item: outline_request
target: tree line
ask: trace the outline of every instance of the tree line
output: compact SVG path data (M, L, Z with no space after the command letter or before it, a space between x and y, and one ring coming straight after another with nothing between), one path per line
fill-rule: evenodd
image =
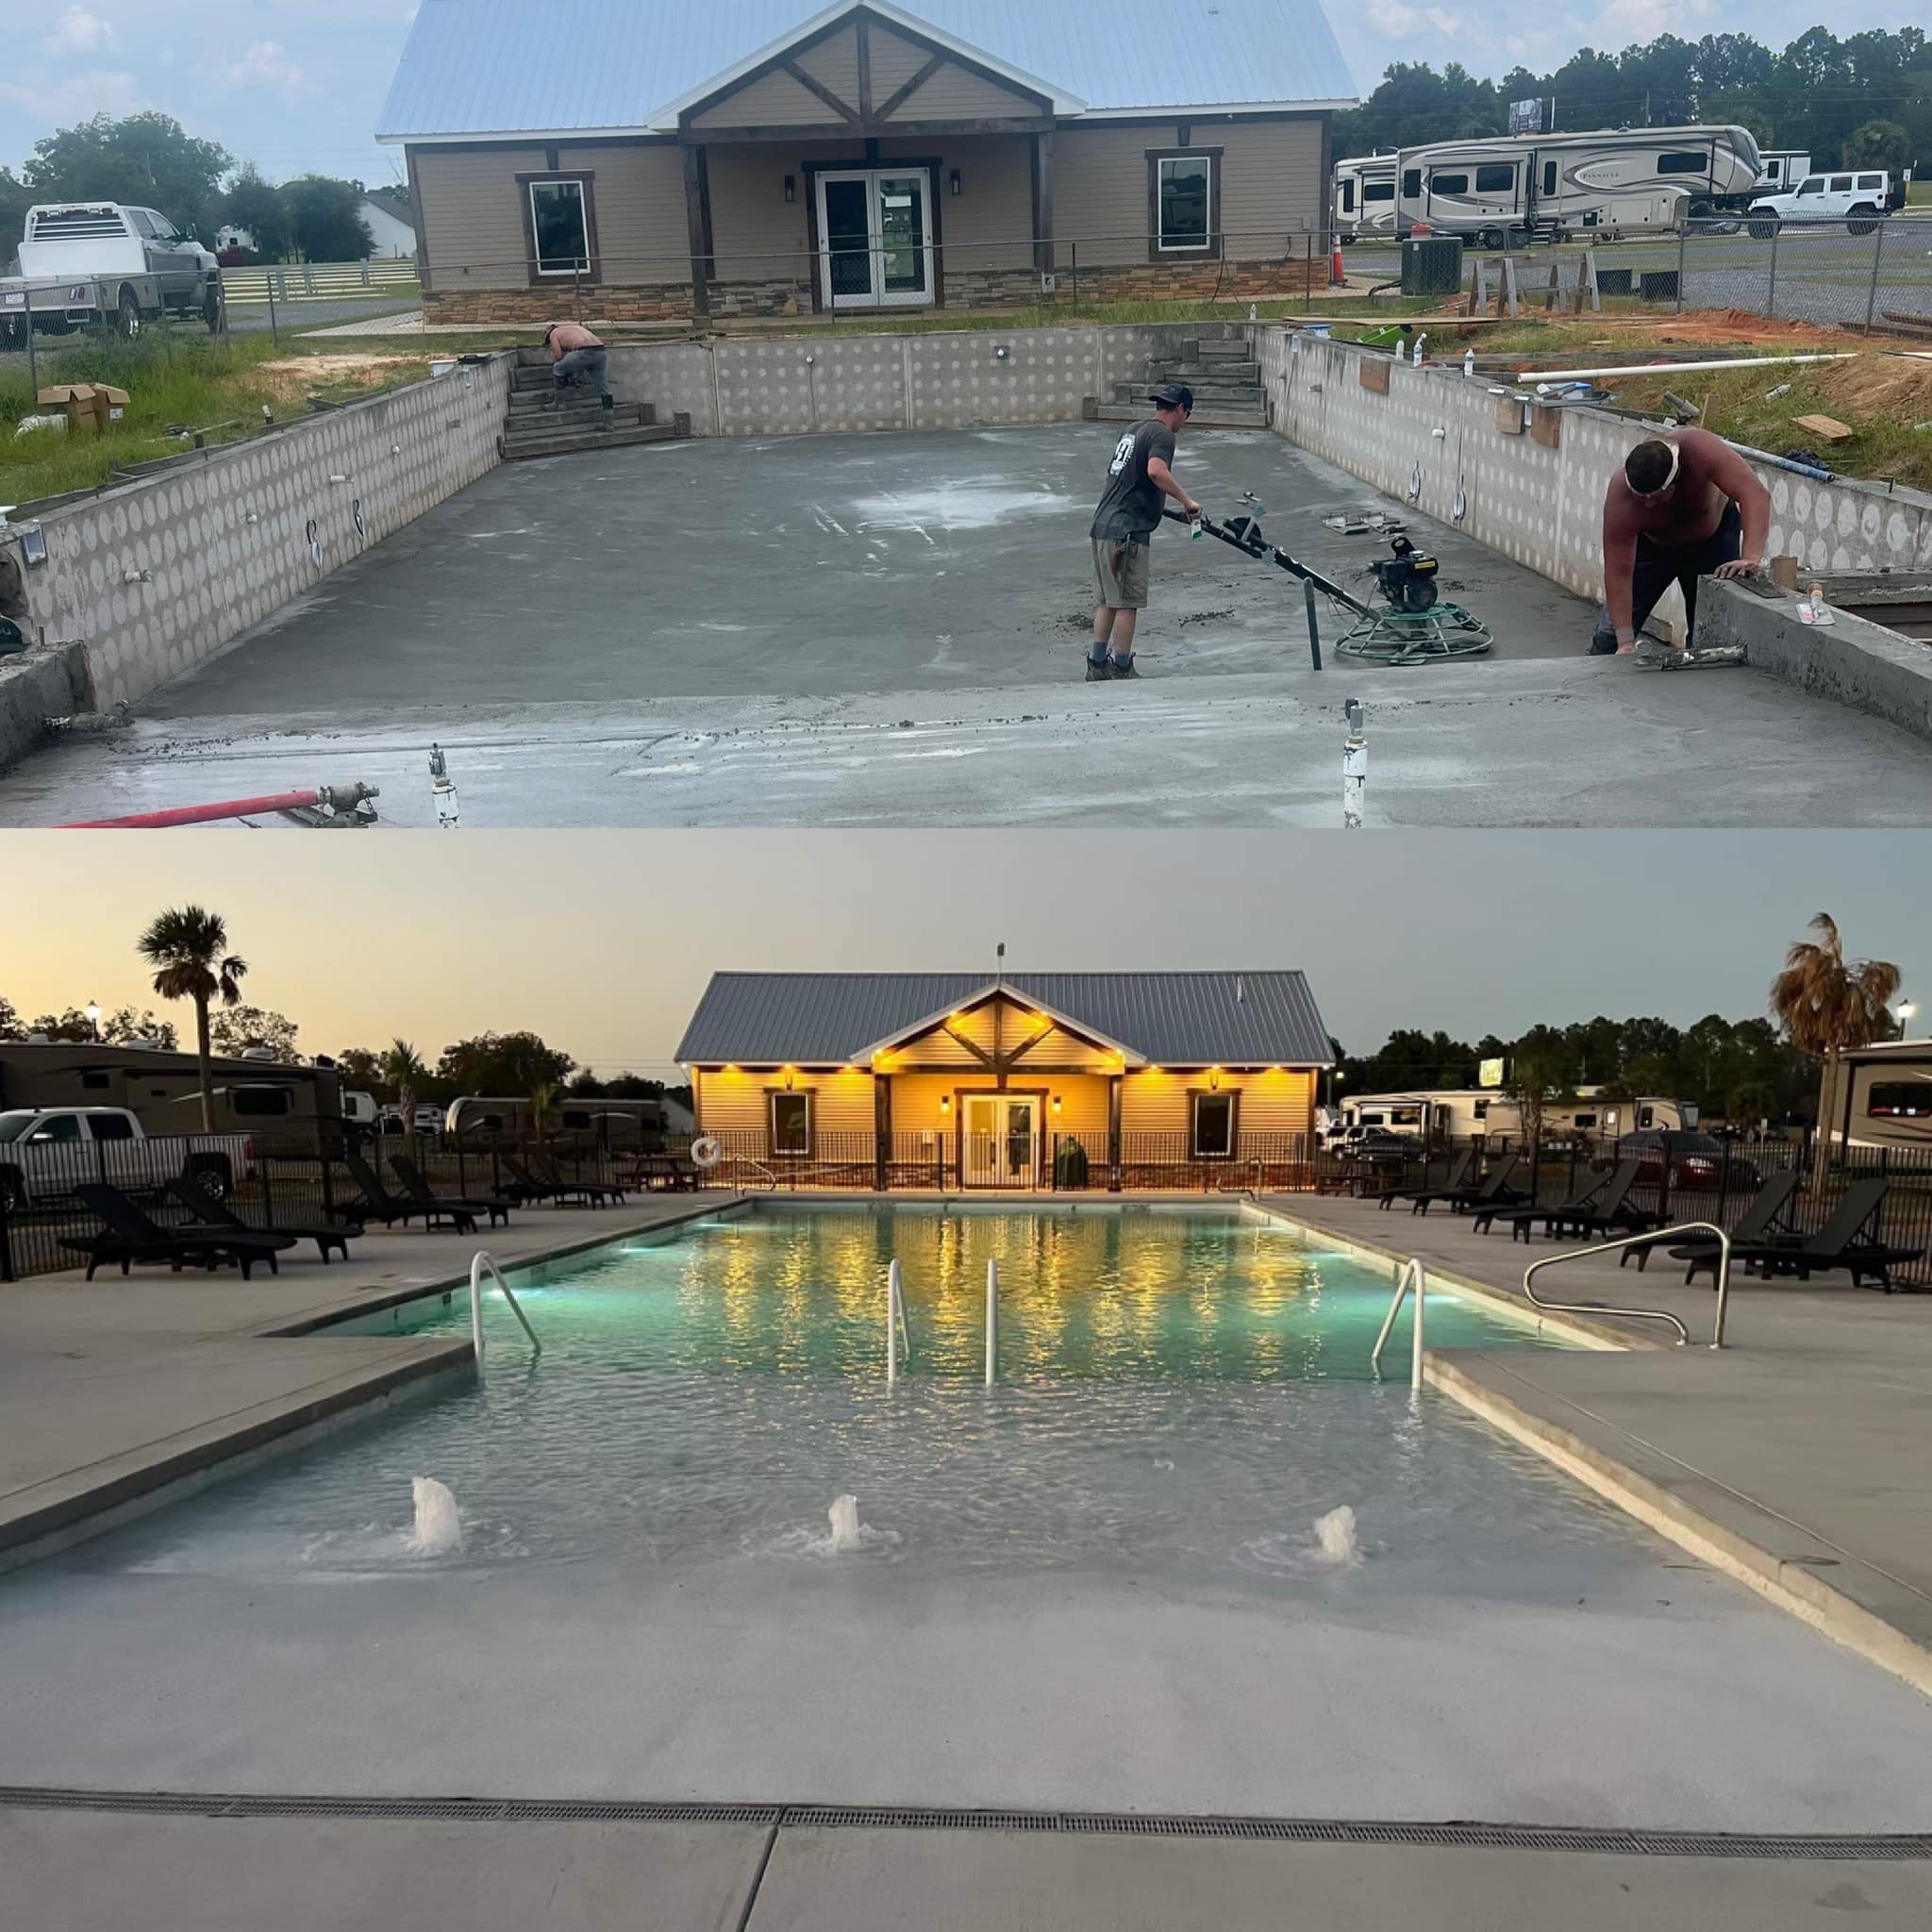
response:
M182 230L192 229L210 248L218 229L229 225L251 235L254 257L266 261L353 261L368 258L375 243L360 211L364 184L309 173L278 184L268 182L252 161L238 162L220 143L189 135L169 114L147 110L117 119L104 113L37 142L19 175L0 166L0 258L9 254L22 235L27 208L42 203L105 201L153 208Z
M1612 53L1583 46L1555 70L1540 74L1519 64L1499 82L1474 75L1453 61L1439 74L1426 63L1395 62L1361 107L1335 117L1335 153L1341 156L1506 133L1511 102L1541 100L1546 126L1562 132L1624 126L1713 124L1745 125L1763 147L1807 151L1816 166L1903 167L1922 156L1932 161L1932 51L1921 27L1860 32L1842 41L1820 25L1774 53L1745 33L1710 34L1693 42L1671 34Z

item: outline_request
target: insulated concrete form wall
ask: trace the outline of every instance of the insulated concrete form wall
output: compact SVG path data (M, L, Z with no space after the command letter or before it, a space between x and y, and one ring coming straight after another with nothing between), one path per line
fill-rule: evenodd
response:
M39 518L49 557L25 575L29 634L84 646L98 707L133 702L213 656L227 642L495 466L508 397L508 363L501 358L353 405ZM310 552L310 523L321 561Z

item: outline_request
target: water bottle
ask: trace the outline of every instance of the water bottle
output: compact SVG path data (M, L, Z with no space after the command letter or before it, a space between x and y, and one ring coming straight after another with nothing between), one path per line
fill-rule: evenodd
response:
M1465 350L1462 372L1465 378L1473 377L1474 371L1474 350L1473 345Z

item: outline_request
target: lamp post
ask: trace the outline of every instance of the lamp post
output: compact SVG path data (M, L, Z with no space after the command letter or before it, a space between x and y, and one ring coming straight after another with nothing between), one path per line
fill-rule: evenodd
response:
M100 1039L100 1022L102 1010L97 1001L91 1000L83 1011L90 1024L92 1040L98 1044Z
M1916 1004L1910 1000L1904 1000L1897 1006L1896 1012L1899 1024L1898 1039L1902 1041L1907 1037L1908 1021L1915 1016L1917 1010Z

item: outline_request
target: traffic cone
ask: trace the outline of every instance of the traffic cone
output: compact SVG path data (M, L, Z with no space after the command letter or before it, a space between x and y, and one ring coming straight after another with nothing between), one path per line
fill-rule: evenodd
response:
M1341 243L1339 236L1333 240L1331 265L1331 286L1341 287L1345 281Z

